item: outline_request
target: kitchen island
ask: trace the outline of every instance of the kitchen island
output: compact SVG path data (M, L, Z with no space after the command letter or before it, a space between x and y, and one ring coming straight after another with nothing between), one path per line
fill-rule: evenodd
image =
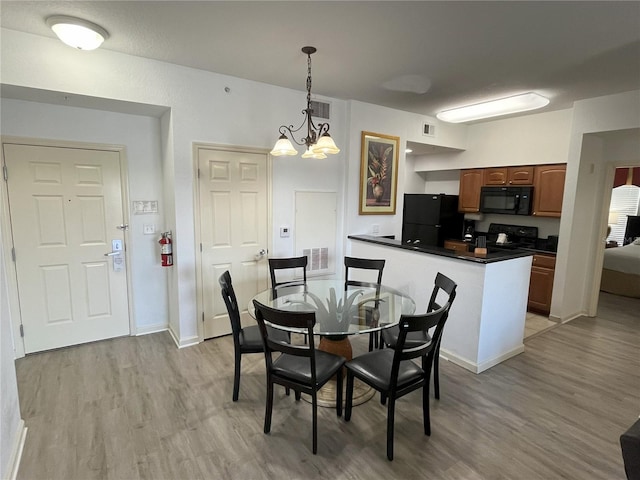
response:
M386 262L383 277L384 283L406 292L416 303L416 313L425 313L436 275L439 271L457 283L457 295L444 330L440 352L442 357L475 373L479 373L525 350L523 342L530 274L533 253L525 250L506 250L490 251L484 256L477 256L472 253L463 253L438 247L407 245L397 240L365 235L353 235L349 236L348 250L352 256L370 258L385 258Z

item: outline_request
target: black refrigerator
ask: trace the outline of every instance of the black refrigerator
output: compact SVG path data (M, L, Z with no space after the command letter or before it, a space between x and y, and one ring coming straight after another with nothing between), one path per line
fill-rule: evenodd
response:
M458 196L442 194L404 194L402 243L420 246L436 246L443 247L445 239L462 239L464 214L458 212Z

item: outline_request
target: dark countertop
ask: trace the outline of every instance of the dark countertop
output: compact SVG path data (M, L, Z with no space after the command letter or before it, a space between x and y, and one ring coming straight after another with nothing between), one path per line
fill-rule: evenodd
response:
M482 257L474 255L474 252L464 253L458 252L440 247L430 246L416 246L407 244L403 244L398 240L367 235L349 235L348 239L371 243L389 247L430 254L477 263L485 264L514 259L527 256L531 256L536 252L532 250L518 249L506 250L489 248L489 253Z

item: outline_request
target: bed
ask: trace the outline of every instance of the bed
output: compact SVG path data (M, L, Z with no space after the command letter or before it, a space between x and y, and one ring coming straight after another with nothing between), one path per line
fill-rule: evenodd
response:
M604 260L600 290L610 293L636 298L640 298L640 238L636 238L632 243L618 248L609 248L604 251Z

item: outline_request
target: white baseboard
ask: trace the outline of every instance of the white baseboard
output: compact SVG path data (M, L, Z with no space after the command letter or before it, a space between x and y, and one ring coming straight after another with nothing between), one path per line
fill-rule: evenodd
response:
M440 357L445 360L449 361L470 371L473 373L478 373L477 368L477 364L473 362L461 357L454 354L444 349L440 349Z
M472 372L477 374L482 372L512 357L525 351L524 345L521 345L499 356L479 364L456 355L442 348L440 357Z
M584 316L588 316L586 312L577 312L570 315L564 317L560 317L552 315L549 316L549 319L556 322L556 323L563 324Z
M20 420L14 440L8 465L10 466L9 474L7 479L12 480L16 480L25 442L26 440L27 428L23 419Z
M183 348L195 345L199 343L199 338L197 335L195 336L182 339L178 339L178 337L169 325L168 330L174 342L178 348Z
M561 323L566 323L581 317L584 316L589 316L585 313L587 312L578 312L580 313L575 313L569 316L565 317L561 319Z
M147 335L148 334L156 333L168 330L168 324L153 324L155 325L150 325L136 328L135 336Z
M509 351L504 353L499 356L484 362L480 363L477 368L478 368L478 374L500 363L525 351L524 343L516 347Z

